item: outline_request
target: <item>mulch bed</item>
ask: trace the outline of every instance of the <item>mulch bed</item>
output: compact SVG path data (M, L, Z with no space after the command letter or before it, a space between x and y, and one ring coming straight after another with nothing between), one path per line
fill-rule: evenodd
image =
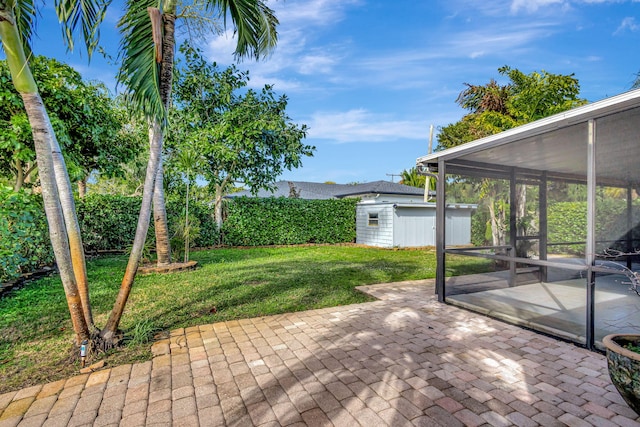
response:
M197 261L189 261L185 263L181 262L172 263L160 266L156 264L147 264L139 266L137 273L143 275L147 274L160 273L162 274L167 273L171 273L183 271L188 271L193 270L197 268Z

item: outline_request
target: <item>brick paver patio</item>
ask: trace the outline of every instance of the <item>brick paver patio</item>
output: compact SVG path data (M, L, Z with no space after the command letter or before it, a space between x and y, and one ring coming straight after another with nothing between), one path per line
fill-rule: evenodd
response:
M376 302L207 325L172 331L170 340L154 343L152 362L120 366L0 395L0 426L142 426L147 425L206 426L228 425L233 426L406 426L537 426L640 426L640 418L622 401L609 380L604 356L435 301L432 284L423 281L369 286L362 289L380 299Z

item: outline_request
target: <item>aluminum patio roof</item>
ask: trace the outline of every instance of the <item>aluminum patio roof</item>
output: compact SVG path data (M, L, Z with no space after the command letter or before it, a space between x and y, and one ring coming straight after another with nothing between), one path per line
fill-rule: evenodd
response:
M580 107L453 148L418 158L416 162L418 166L436 167L440 158L447 164L447 171L463 170L468 171L476 170L478 175L504 172L509 168L515 167L521 170L536 172L545 171L551 177L555 176L579 180L586 180L588 131L588 122L593 119L595 123L596 173L600 183L623 186L640 184L640 89L638 89Z

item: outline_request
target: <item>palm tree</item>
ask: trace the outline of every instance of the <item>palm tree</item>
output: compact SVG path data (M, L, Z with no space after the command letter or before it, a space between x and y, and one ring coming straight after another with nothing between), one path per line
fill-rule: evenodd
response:
M456 100L457 103L464 108L470 110L474 113L480 113L484 111L488 111L497 112L501 114L509 114L507 103L511 89L511 85L500 85L492 78L489 83L485 85L476 85L464 83L467 88L461 92Z
M237 57L251 56L258 58L274 49L277 40L276 27L278 22L272 10L261 0L201 0L180 3L176 0L168 0L163 3L156 0L127 0L127 12L120 24L123 35L122 53L124 57L119 78L125 82L132 94L132 102L150 120L150 131L151 151L146 173L142 204L134 242L125 274L117 298L102 335L106 339L114 339L130 292L141 255L149 224L152 200L156 209L163 209L160 198L154 198L154 192L162 193L161 178L161 159L163 140L163 127L165 126L172 82L175 38L175 21L178 6L200 4L207 12L216 12L224 18L229 14L238 38L235 53ZM168 231L165 236L168 243ZM162 10L157 8L160 3Z
M236 53L238 57L251 56L258 57L274 48L276 39L275 26L277 22L272 12L261 0L239 1L218 0L214 1L202 0L187 2L172 0L164 2L161 10L156 8L160 3L156 0L146 0L141 2L128 1L127 13L120 24L125 37L122 51L124 58L119 79L126 81L132 79L132 90L140 93L133 96L140 109L152 115L167 110L171 92L174 48L175 20L180 17L192 22L197 20L196 27L208 26L217 29L215 23L207 21L199 11L207 13L216 12L224 16L229 11L239 36ZM159 265L171 263L167 220L164 197L162 156L160 156L155 180L153 202L153 211L156 239L157 261ZM149 47L154 31L155 48L153 52ZM152 78L159 78L159 83L154 87ZM152 10L149 21L146 15L146 10ZM176 15L177 7L181 7L181 15ZM155 56L157 63L153 63L151 56ZM150 134L150 142L157 136ZM155 68L161 69L158 77Z
M69 178L60 148L28 63L27 56L30 51L29 43L38 13L32 0L1 0L0 5L0 37L10 70L13 83L23 100L32 131L46 216L48 222L51 242L63 285L76 337L76 344L90 337L90 328L93 324L90 305L83 248ZM73 48L73 34L76 27L81 26L87 51L90 56L98 43L98 27L104 17L107 2L92 0L61 0L55 3L58 17L64 30L65 40L69 48Z
M401 173L401 179L398 183L419 188L425 188L426 176L418 174L416 167L413 167L408 170L403 170Z
M121 24L125 34L123 46L127 60L123 65L123 70L128 70L126 82L133 91L133 101L150 120L151 151L146 173L142 206L131 256L113 310L105 327L98 336L92 332L93 326L82 243L68 174L61 151L28 64L29 42L38 13L32 0L0 0L0 36L15 88L21 94L32 129L46 216L49 224L50 237L68 304L77 344L91 338L102 341L103 346L113 345L117 340L117 328L133 283L149 224L151 202L162 151L162 127L166 121L166 107L170 93L173 58L173 36L176 0L165 1L165 14L152 7L161 2L154 0L127 0L127 13ZM206 10L216 10L225 16L229 11L238 35L237 55L243 56L264 54L275 46L277 21L271 10L260 0L203 0ZM92 54L97 45L99 36L98 28L105 15L109 0L58 0L55 8L64 31L65 41L71 50L74 46L73 34L76 28L81 27L88 54ZM154 42L148 43L143 38L155 33ZM144 6L153 8L148 13ZM147 17L147 12L152 18L151 22ZM167 53L161 56L163 48Z

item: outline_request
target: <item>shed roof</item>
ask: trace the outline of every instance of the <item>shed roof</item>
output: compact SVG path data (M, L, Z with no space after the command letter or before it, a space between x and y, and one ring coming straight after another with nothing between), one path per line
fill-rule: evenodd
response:
M516 166L521 169L542 170L560 176L582 179L586 176L588 131L588 122L593 119L596 124L596 171L599 181L617 185L640 184L640 99L640 89L638 89L580 107L453 148L421 157L416 160L418 166L435 167L440 159L455 166L481 169L485 171Z

